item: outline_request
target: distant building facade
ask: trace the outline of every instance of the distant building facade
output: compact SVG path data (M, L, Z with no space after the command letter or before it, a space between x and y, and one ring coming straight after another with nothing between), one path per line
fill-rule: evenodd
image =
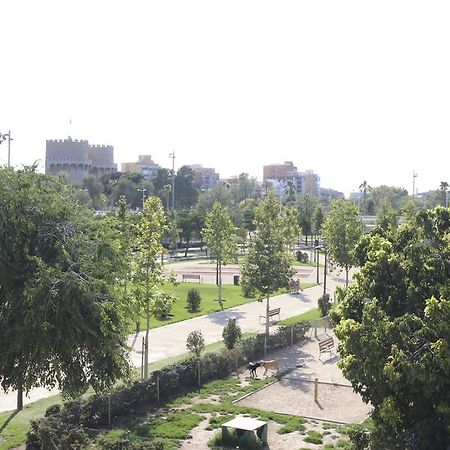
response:
M326 188L319 188L319 197L323 200L328 202L332 200L344 199L345 197L343 193L332 189Z
M121 164L121 168L122 172L135 173L141 174L148 180L153 180L158 177L158 171L162 168L152 160L151 155L139 155L137 162L130 162Z
M292 182L296 194L302 194L309 193L319 197L320 177L311 170L308 170L304 173L298 171L291 161L287 161L282 164L267 165L263 167L263 181L271 183L272 187L278 197L282 196L288 188L288 181Z
M81 183L83 179L90 175L97 177L110 173L117 172L117 166L114 162L114 150L112 145L90 145L87 140L73 140L70 138L63 140L46 140L46 147L45 173L56 176L62 172L66 173L72 183Z
M192 165L187 165L187 167L191 168L193 172L194 178L193 185L198 189L205 190L209 190L213 188L219 181L219 174L215 172L215 168L206 168L199 164L194 164Z

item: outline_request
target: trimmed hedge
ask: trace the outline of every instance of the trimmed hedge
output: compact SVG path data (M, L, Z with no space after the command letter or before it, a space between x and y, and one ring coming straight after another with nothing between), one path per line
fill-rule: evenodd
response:
M64 444L65 449L85 448L88 440L98 434L100 429L108 426L108 402L110 402L111 423L143 408L148 409L151 405L158 406L157 395L157 377L159 377L160 400L166 400L187 391L198 389L198 365L200 361L200 374L202 383L228 376L236 367L236 354L240 365L264 356L265 334L260 334L240 341L233 352L225 350L205 354L201 359L188 359L152 372L148 381L135 381L132 385L117 388L106 394L96 394L85 400L78 399L67 403L61 408L52 406L48 409L44 418L33 422L27 437L27 450L43 450ZM280 327L277 332L267 337L266 347L268 352L289 346L293 342L301 340L310 326L309 322L302 322L293 325ZM76 437L75 442L68 447L67 443L68 436Z

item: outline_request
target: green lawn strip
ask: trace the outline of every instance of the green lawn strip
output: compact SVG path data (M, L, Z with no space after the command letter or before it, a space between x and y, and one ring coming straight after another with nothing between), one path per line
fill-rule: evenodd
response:
M152 317L150 321L150 328L155 328L177 322L220 311L220 307L217 301L218 293L218 288L215 284L195 283L181 283L175 286L167 284L162 288L166 292L174 295L178 298L173 305L171 316L166 319L160 319ZM224 306L225 309L256 301L256 299L243 297L240 286L228 285L223 285L222 289ZM188 291L193 288L198 289L201 297L201 301L199 310L195 312L190 312L187 308L187 302L186 300ZM146 330L146 322L145 317L140 317L140 326L141 330ZM302 288L306 289L316 285L316 283L302 283ZM136 330L136 322L131 322L129 328L131 334ZM286 293L286 290L280 290L276 295Z
M316 320L321 318L321 314L319 309L317 308L312 310L311 310L296 316L286 319L277 322L277 325L283 325L287 326L292 325L300 321L311 321Z
M0 413L0 429L3 429L0 433L0 450L7 450L15 447L25 442L26 434L30 427L30 422L43 416L48 407L55 404L62 404L62 399L61 395L53 395L53 396L40 400L24 406L24 409L16 414L12 411Z

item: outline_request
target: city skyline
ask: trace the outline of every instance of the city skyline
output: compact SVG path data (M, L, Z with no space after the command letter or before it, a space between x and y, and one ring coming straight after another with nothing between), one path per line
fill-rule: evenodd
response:
M411 195L414 169L418 175L414 182L419 192L438 189L441 181L448 181L450 135L447 130L450 119L450 62L445 58L450 32L447 26L450 10L448 3L381 2L371 5L356 2L313 4L255 2L218 4L207 2L135 3L132 8L104 2L63 3L45 0L38 4L7 2L2 8L5 19L0 30L3 66L0 75L3 88L0 109L0 133L12 132L11 159L12 166L40 161L43 171L46 139L86 139L114 146L116 164L136 160L139 154L150 154L162 167L170 167L169 152L176 151L175 167L195 163L215 168L223 179L245 171L261 181L263 166L292 160L300 171L311 169L320 176L322 186L350 194L365 180L372 186L386 185L404 187ZM0 145L0 164L7 164L7 144Z

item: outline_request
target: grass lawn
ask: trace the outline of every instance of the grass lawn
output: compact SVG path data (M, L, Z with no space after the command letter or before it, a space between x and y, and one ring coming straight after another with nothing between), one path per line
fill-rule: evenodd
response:
M277 322L277 325L291 325L297 322L302 321L309 321L316 320L321 318L321 314L319 309L317 308L312 310L311 310L302 314L286 319Z
M171 316L166 319L162 320L152 317L150 320L150 328L155 328L177 322L219 311L221 310L217 301L218 293L218 288L215 284L195 283L181 283L176 286L169 284L165 285L164 289L167 293L174 294L177 298L173 306ZM241 287L227 284L222 286L222 293L225 310L240 305L257 300L254 298L245 298L242 294ZM200 311L192 312L188 311L186 298L188 291L193 288L198 289L201 296ZM140 317L140 326L141 330L146 330L146 322L145 317ZM316 285L315 283L302 283L302 288L305 289ZM134 332L136 328L136 323L132 322L129 329L130 333ZM286 292L280 290L279 294Z
M62 403L61 395L56 395L35 402L25 406L23 410L17 413L12 411L0 413L0 450L7 450L15 447L25 442L26 434L30 427L30 421L44 416L46 409L50 406L56 403Z

